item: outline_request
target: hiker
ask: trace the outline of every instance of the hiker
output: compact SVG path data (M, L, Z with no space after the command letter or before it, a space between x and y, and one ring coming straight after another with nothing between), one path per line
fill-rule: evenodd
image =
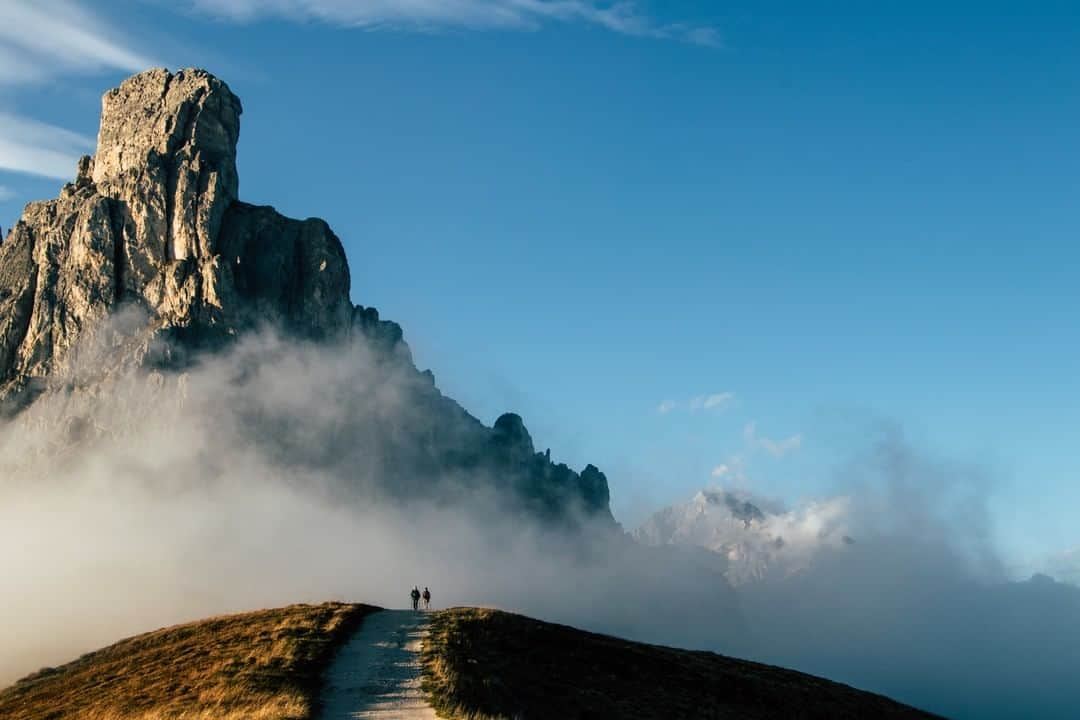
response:
M422 596L424 603L425 610L431 609L430 608L431 594L429 589L425 586Z
M412 607L414 611L418 610L418 606L421 594L417 586L414 586L410 594L412 601Z

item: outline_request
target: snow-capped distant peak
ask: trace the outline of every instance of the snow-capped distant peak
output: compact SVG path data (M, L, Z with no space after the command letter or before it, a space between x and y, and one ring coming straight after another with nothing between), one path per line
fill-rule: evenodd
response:
M736 585L764 578L773 574L787 575L805 570L818 552L828 549L838 549L854 543L847 530L848 500L844 496L806 503L793 510L786 509L779 503L755 497L745 491L721 489L700 490L687 504L668 507L655 514L633 533L638 541L653 546L669 545L702 548L718 554L726 560L728 580Z

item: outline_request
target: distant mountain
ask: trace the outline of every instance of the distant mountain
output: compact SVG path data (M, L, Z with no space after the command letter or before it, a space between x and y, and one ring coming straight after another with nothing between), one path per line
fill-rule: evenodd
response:
M722 564L723 573L734 586L772 576L783 576L798 573L808 568L817 553L827 549L842 550L856 541L848 534L845 520L847 503L843 497L790 510L738 490L709 489L700 491L687 503L666 508L656 513L634 531L634 537L643 544L656 547L668 546L704 549L716 554Z
M330 469L355 492L371 497L453 497L476 488L539 518L561 521L581 516L612 524L606 476L591 464L579 473L537 452L520 416L507 413L489 429L436 389L433 374L416 369L399 325L381 319L376 309L351 304L349 269L341 242L322 219L292 220L269 208L240 202L236 157L241 103L224 82L201 70L166 71L158 68L135 76L105 94L96 155L79 161L76 178L53 200L30 203L0 248L0 410L14 416L51 397L57 409L46 424L61 425L72 443L116 430L118 414L130 426L176 405L160 395L130 404L111 418L102 410L117 388L134 376L155 388L176 386L181 397L184 374L264 329L297 345L325 347L333 355L355 356L356 373L340 378L338 414L315 442L302 422L262 405L256 391L239 403L235 394L271 360L272 352L248 351L216 408L207 408L207 416L247 411L238 423L252 441L285 462ZM380 411L379 394L392 392L397 411L392 417ZM291 378L279 377L275 387L287 386Z

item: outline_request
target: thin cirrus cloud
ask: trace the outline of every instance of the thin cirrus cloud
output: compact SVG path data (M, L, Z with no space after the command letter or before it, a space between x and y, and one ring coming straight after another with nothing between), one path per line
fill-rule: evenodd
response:
M691 399L689 405L691 410L717 410L722 409L728 406L734 398L734 394L729 392L724 392L707 395L698 396Z
M109 24L83 5L69 0L5 0L0 6L0 85L33 84L66 74L85 74L114 69L139 71L155 64L151 59L131 48L110 29Z
M612 3L595 0L191 0L196 10L217 17L240 22L272 17L298 21L314 20L346 26L372 29L383 28L429 31L445 28L462 28L476 30L534 30L553 23L581 23L632 36L671 39L704 46L719 46L720 40L717 30L709 26L659 22L643 11L638 3L627 0Z
M656 409L659 414L665 415L674 411L683 409L693 412L721 411L727 408L735 398L734 393L728 392L715 393L695 396L685 401L680 401L672 399L666 399L659 404Z
M91 74L109 70L140 71L155 64L151 59L133 49L113 32L108 23L84 5L70 0L4 0L0 5L0 89L18 86L38 85L67 76ZM9 112L0 112L0 169L52 178L68 179L73 176L77 156L94 148L93 140L65 129Z
M778 440L762 437L760 441L762 448L775 457L783 457L802 448L802 436L800 432L785 439Z
M0 169L59 179L69 179L74 176L76 159L79 155L93 151L94 140L64 129L19 116L0 112Z
M759 434L756 421L752 421L745 426L743 433L744 441L751 450L761 449L776 458L782 458L801 449L803 442L803 437L801 433L796 433L786 438L777 440Z

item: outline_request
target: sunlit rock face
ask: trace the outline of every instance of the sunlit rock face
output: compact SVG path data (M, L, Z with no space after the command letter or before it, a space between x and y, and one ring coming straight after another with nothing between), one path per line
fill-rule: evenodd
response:
M336 466L332 452L367 452L365 479L348 482L384 485L379 495L407 496L439 485L439 478L453 475L455 484L488 486L531 512L555 519L576 515L609 517L606 477L590 465L584 477L536 452L518 416L508 437L505 419L489 429L439 392L430 373L416 370L399 325L380 319L377 310L352 304L349 268L341 242L324 220L287 218L270 208L240 202L236 155L242 105L226 84L203 70L152 70L134 76L104 95L96 155L79 161L75 178L56 199L29 204L0 249L0 407L5 415L20 414L44 395L79 398L69 406L94 416L94 399L119 378L142 374L163 378L179 376L207 358L230 350L242 337L267 328L290 341L357 353L357 376L336 380L360 385L393 382L412 411L392 421L357 412L348 417L366 440L313 446L288 437L288 418L276 418L273 438L320 466Z
M236 158L241 103L223 82L203 71L189 70L172 74L159 68L133 77L104 95L97 154L80 161L75 182L64 187L58 199L30 204L0 251L0 396L10 408L26 404L53 378L70 373L78 359L78 342L121 304L142 310L146 317L145 326L106 341L118 346L113 358L122 367L143 362L157 339L183 338L180 344L160 345L168 356L215 345L258 323L272 323L306 338L342 337L350 331L353 309L349 299L349 271L340 241L322 220L291 221L270 209L239 203Z

